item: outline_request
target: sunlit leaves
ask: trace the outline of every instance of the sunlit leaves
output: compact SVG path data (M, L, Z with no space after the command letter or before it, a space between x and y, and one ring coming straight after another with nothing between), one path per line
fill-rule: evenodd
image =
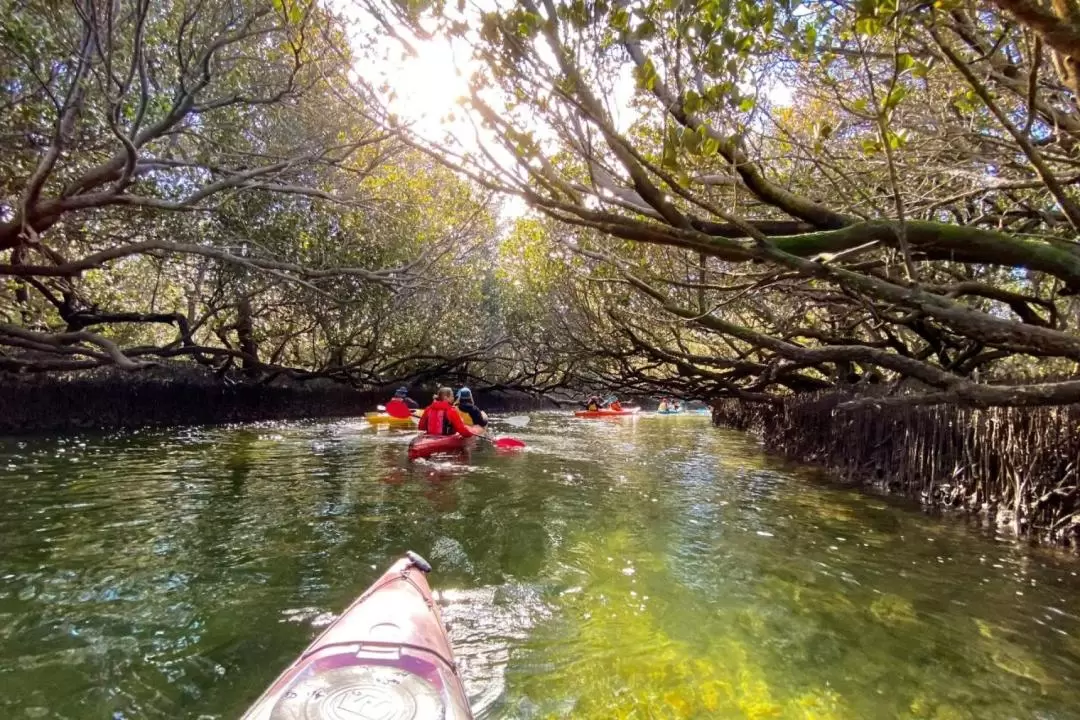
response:
M639 87L651 91L654 87L658 79L656 68L651 59L647 59L642 66L635 67L635 77Z
M616 7L611 15L610 24L616 30L621 32L625 31L629 28L630 16L629 12L624 7Z
M702 98L693 90L688 90L684 96L683 105L683 111L687 114L694 114L700 111L703 106Z
M893 111L908 94L908 89L902 84L897 83L890 91L884 101L883 107L883 111L887 114Z

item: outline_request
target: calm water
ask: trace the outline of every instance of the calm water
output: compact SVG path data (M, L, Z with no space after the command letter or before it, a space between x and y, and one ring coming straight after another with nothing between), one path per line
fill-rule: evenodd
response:
M374 431L361 422L279 424L0 442L0 718L234 718L327 621L407 548L428 556L475 707L484 718L1080 718L1080 565L839 489L830 489L762 454L746 436L711 428L704 418L648 418L617 422L586 422L539 414L520 435L531 447L520 455L475 451L469 465L404 462L408 433Z

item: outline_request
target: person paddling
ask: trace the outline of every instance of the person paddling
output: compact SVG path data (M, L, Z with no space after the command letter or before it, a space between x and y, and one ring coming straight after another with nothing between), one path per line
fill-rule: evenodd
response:
M386 411L391 417L400 418L408 418L414 411L419 409L419 404L414 400L408 396L408 389L404 386L398 388L395 392L394 396L386 405Z
M459 411L468 415L471 420L471 426L487 427L489 421L486 414L475 405L471 390L467 387L463 387L457 391L456 405Z
M431 435L451 435L456 432L464 437L470 437L479 433L471 431L451 403L454 397L453 389L446 387L441 387L438 391L432 404L425 409L419 420L418 429L422 432Z
M601 400L598 395L593 394L586 402L586 410L593 412L600 410L603 405Z

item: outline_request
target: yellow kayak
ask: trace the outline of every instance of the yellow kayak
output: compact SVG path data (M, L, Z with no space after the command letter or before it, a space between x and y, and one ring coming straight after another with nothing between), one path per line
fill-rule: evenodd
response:
M417 421L417 418L396 418L384 412L367 412L364 416L369 424L376 425L385 425L397 427L414 427Z
M400 418L394 417L384 412L367 412L364 416L368 423L374 425L385 425L393 427L414 427L418 420L420 411L416 411L417 415L410 418ZM458 412L460 418L467 424L471 425L473 420L465 413Z

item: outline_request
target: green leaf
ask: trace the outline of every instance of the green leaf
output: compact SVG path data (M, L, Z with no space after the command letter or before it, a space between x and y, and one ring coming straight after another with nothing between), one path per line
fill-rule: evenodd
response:
M687 115L697 113L702 108L703 104L699 95L694 90L688 90L683 103L683 110Z
M651 58L647 58L644 64L635 68L635 72L639 86L650 91L654 89L657 79L657 75L656 70Z
M869 37L876 35L882 30L883 24L880 19L873 17L867 17L856 21L855 28L857 33Z
M909 53L902 53L897 56L897 66L901 73L912 69L915 65L916 61Z
M743 112L749 112L755 108L756 102L753 97L745 97L739 102L738 109Z
M898 83L890 92L884 103L884 108L885 112L890 112L898 106L899 104L908 93L907 87Z
M696 154L699 150L702 144L702 137L696 132L689 129L685 129L681 137L681 143L684 149L691 153Z
M612 13L611 20L611 26L617 30L624 31L628 28L630 16L628 12L623 8L618 8Z

